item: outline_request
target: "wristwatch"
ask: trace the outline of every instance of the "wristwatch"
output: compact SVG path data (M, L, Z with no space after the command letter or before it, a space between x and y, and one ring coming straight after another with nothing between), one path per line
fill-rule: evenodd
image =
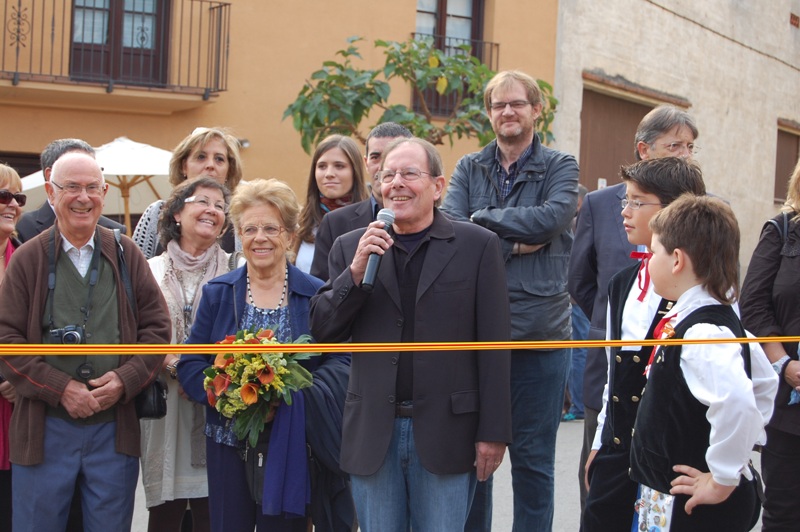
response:
M180 359L176 358L166 366L166 369L172 379L177 379L177 369L179 362L180 364Z

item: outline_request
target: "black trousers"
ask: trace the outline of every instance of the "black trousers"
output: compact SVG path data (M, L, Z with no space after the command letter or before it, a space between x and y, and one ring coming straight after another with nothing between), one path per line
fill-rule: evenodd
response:
M586 500L581 528L582 532L630 532L634 517L638 488L638 484L631 480L628 472L630 465L629 451L617 451L603 446L598 452L591 464L589 472L590 487Z
M685 495L679 495L675 497L672 519L671 532L705 532L718 530L728 532L746 532L752 529L751 523L757 499L755 484L742 478L739 485L727 500L715 505L699 505L694 508L691 515L686 514L684 507L689 498Z
M12 525L12 484L11 469L7 470L0 470L0 531L11 531Z
M763 532L796 531L800 525L800 504L797 499L800 494L800 436L767 427L767 443L762 450L761 465L765 488L765 500L762 521L762 528Z

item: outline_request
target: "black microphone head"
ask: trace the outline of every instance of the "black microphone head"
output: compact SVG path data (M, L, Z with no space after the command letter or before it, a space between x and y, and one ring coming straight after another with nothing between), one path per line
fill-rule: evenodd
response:
M387 208L382 208L378 213L375 220L385 222L387 228L391 226L395 219L395 215L392 210Z

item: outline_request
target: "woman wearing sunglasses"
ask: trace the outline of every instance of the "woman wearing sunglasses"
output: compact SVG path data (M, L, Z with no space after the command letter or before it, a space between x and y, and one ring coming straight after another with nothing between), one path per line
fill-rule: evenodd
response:
M7 165L0 163L0 283L2 283L5 275L6 267L14 251L21 243L15 238L15 226L22 213L22 208L26 202L26 197L22 192L22 183L19 175L14 169ZM8 433L12 407L15 397L14 388L0 376L0 530L11 530L11 474L8 449Z
M10 166L0 163L0 252L4 260L0 260L0 283L4 278L6 266L14 249L20 245L19 241L14 237L16 224L22 213L22 208L26 202L26 196L21 193L22 187L21 180L17 172Z

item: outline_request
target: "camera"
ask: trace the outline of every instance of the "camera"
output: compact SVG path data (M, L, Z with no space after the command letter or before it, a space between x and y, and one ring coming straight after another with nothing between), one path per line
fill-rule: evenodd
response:
M85 330L83 326L79 325L68 325L62 328L54 329L50 329L50 337L53 343L59 343L71 345L81 344L85 343Z

